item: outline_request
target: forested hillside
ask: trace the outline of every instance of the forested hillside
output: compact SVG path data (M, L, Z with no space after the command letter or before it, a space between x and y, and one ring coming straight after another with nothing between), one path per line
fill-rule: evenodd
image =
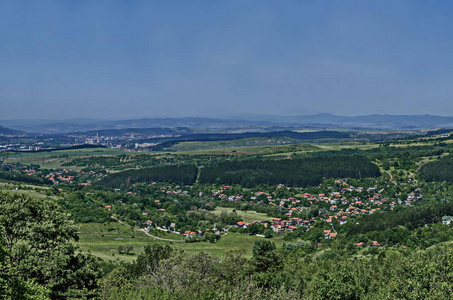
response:
M343 178L347 177L354 178L380 176L379 168L364 156L335 156L322 158L318 157L300 159L282 160L270 160L266 161L258 160L250 160L238 162L233 161L220 163L216 166L212 166L203 168L199 180L202 183L211 183L220 182L230 184L238 184L249 187L259 184L283 184L293 186L311 186L319 184L323 178L327 178L338 177Z
M247 187L263 184L284 184L292 186L311 186L319 184L323 178L344 177L356 178L380 176L379 168L364 156L333 156L325 158L319 157L285 160L258 160L228 161L222 162L215 166L207 166L200 169L199 183L213 183L238 184ZM167 166L126 171L112 174L99 181L100 185L111 187L118 187L124 184L128 185L139 182L157 181L162 182L171 182L181 184L193 184L197 178L198 167L194 165L183 165L179 166Z
M153 181L166 182L173 182L181 184L193 184L196 179L198 168L194 165L183 165L179 166L166 166L134 170L130 170L112 174L106 177L99 182L100 185L111 187L119 187L122 185L128 185L139 182L149 182Z
M0 179L11 181L27 183L34 184L50 184L52 183L49 179L41 177L29 175L24 175L26 174L8 172L0 171Z
M423 166L420 170L420 177L427 181L445 181L453 183L453 154L443 158L436 161L430 162Z

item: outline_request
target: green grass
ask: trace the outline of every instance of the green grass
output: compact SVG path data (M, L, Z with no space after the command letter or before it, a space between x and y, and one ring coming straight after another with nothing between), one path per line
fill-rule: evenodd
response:
M380 147L378 143L374 143L366 142L368 143L350 142L345 142L341 143L333 143L313 144L313 145L318 147L323 151L329 151L346 149L350 149L367 150Z
M136 259L139 253L143 252L145 246L151 243L166 243L164 242L153 239L142 232L134 232L133 228L121 224L116 222L100 224L96 223L78 224L80 227L80 238L78 244L83 252L88 252L105 260L132 262ZM121 254L118 253L118 246L128 244L132 245L134 248L131 255Z
M48 196L46 195L46 191L50 190L52 188L45 186L38 186L27 184L26 184L19 182L5 182L1 181L0 184L0 190L5 191L7 191L13 193L20 193L27 194L32 197L37 198L52 198L56 199L58 197L51 195L53 196ZM16 187L20 188L17 190L15 190L15 186Z
M37 164L44 168L60 168L68 161L75 157L94 156L103 156L114 155L127 154L131 153L120 149L100 148L90 148L88 149L80 149L60 150L48 152L24 152L18 153L10 152L6 152L1 155L2 158L5 162L10 163L20 162L24 164Z
M194 254L203 251L222 258L229 250L243 250L246 257L251 257L253 244L257 240L263 239L262 237L252 236L247 234L229 233L225 235L216 243L201 242L193 243L175 243L157 240L144 234L143 232L134 232L132 228L126 226L115 222L102 224L95 223L80 224L80 239L78 244L83 252L88 252L101 258L107 261L117 261L132 262L136 260L138 254L144 251L144 246L151 244L170 244L183 249L189 254ZM134 248L131 255L121 254L118 253L118 246L128 244L132 245ZM275 242L278 248L285 242L279 238L272 238L271 241ZM175 238L175 234L168 234L170 237Z
M270 217L263 213L259 213L254 211L244 211L236 210L237 215L242 218L243 221L248 223L249 222L265 220L272 220L272 217ZM234 208L224 207L216 207L216 208L213 212L214 214L219 215L220 215L222 211L227 211L225 212L229 213L233 212Z
M287 154L313 152L320 151L321 149L317 147L310 144L290 144L288 145L277 145L255 146L228 147L222 148L220 147L216 149L199 149L188 151L174 152L175 155L181 154L186 155L249 155L253 155L255 154L268 156L269 155L282 155Z
M204 242L194 243L189 243L181 244L182 248L186 250L187 252L192 253L203 251L216 256L220 257L224 257L227 251L234 250L241 250L245 252L245 257L251 258L252 252L253 243L258 240L265 239L257 236L252 236L247 234L231 233L227 233L227 235L222 236L220 240L216 243L208 243ZM269 240L274 242L279 249L284 242L284 240L280 238L273 238Z
M266 138L258 137L256 138L248 138L233 140L206 141L202 141L182 142L175 145L171 147L172 150L178 152L185 151L208 150L213 150L227 148L237 148L248 147L265 146L287 144L292 144L300 142L294 139L277 137L273 138Z
M184 142L172 147L177 147L177 151L172 154L197 155L205 154L203 155L254 155L256 154L266 156L289 156L294 153L298 154L302 154L311 152L340 150L345 149L352 149L367 150L379 147L379 143L346 142L334 142L312 143L306 143L307 141L301 144L299 139L298 142L286 145L278 144L274 145L238 146L229 145L225 144L223 148L219 141L213 142ZM206 144L202 143L212 143L212 149L206 148Z

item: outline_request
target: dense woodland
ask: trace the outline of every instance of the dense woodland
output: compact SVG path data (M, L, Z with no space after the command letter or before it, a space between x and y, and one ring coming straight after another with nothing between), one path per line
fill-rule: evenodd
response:
M243 186L250 187L260 184L283 184L291 186L312 186L321 183L323 178L347 178L374 177L380 175L379 168L363 156L334 156L323 158L317 157L301 159L281 160L270 160L266 161L252 160L237 162L226 162L213 166L203 168L199 180L202 183L215 183L238 184Z
M200 168L199 183L214 183L237 184L247 187L263 184L284 184L292 186L312 186L321 183L323 178L347 178L375 177L380 175L379 168L363 156L334 156L326 158L316 157L312 158L285 160L250 160L223 162L215 166L208 166ZM164 182L171 182L179 184L193 184L197 178L198 168L194 165L169 166L126 171L112 174L101 180L99 184L104 186L115 187L141 182L157 181Z
M420 171L420 177L427 181L446 181L453 184L453 154L443 158L436 161L431 162L423 166Z
M19 173L8 172L0 171L0 179L6 180L9 181L26 183L39 185L42 184L51 184L52 182L48 179L36 176L32 176Z
M119 187L123 185L128 185L139 182L151 182L155 181L166 182L173 182L183 184L193 184L197 178L198 168L194 165L182 165L180 166L166 166L144 169L134 170L130 170L112 174L106 177L99 182L100 185L112 187Z

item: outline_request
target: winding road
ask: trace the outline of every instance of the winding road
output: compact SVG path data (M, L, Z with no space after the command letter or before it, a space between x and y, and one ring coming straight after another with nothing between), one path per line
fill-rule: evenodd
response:
M177 240L161 238L150 234L149 232L144 229L136 229L133 231L141 231L145 233L147 235L157 240L167 241L172 242L184 242L184 240ZM130 225L118 219L114 216L111 216L112 219L114 219L121 224L126 226L131 227Z
M177 240L161 238L150 234L144 229L140 229L135 231L141 231L145 233L147 235L155 239L160 240L172 242L184 242L184 240Z

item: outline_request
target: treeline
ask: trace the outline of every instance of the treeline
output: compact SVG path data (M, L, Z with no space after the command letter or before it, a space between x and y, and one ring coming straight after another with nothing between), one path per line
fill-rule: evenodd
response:
M453 203L437 203L434 205L429 205L418 207L411 207L405 208L395 211L389 211L382 214L373 214L364 216L355 223L358 223L349 227L347 231L347 235L352 235L358 233L366 233L372 231L382 231L403 225L409 229L414 229L430 224L441 222L441 217L448 215L453 215Z
M453 154L448 156L440 159L436 161L430 162L424 165L420 170L420 178L427 181L445 181L453 183Z
M180 184L190 185L194 183L197 177L198 169L196 165L181 165L179 166L165 166L159 167L125 171L117 173L111 174L101 180L98 184L107 187L119 187L122 185L128 185L140 182L149 182L153 181L160 182L172 182Z
M11 172L6 172L0 171L0 179L19 182L33 184L39 184L37 185L44 184L52 184L52 182L48 179L41 177L31 175L27 175L19 173Z
M147 246L134 264L119 266L106 277L102 291L102 297L109 299L298 299L451 299L451 283L453 279L453 251L437 248L427 251L385 251L365 259L351 259L333 251L317 254L310 253L311 244L300 242L293 245L285 245L278 251L273 243L267 240L257 240L253 246L251 259L247 259L241 253L230 251L223 259L201 252L194 255L189 255L181 250L157 244Z
M11 151L9 152L20 153L30 153L47 152L51 152L67 150L89 149L98 148L108 148L105 146L99 145L83 144L82 145L78 145L67 147L59 147L51 149L46 149L30 151L19 151L17 150Z
M322 179L335 177L346 178L356 178L380 176L379 168L364 156L333 156L331 157L315 157L299 159L264 161L258 160L236 161L224 162L217 165L203 168L199 178L199 183L213 183L238 184L247 187L251 187L260 184L283 184L291 186L312 186L321 183Z

